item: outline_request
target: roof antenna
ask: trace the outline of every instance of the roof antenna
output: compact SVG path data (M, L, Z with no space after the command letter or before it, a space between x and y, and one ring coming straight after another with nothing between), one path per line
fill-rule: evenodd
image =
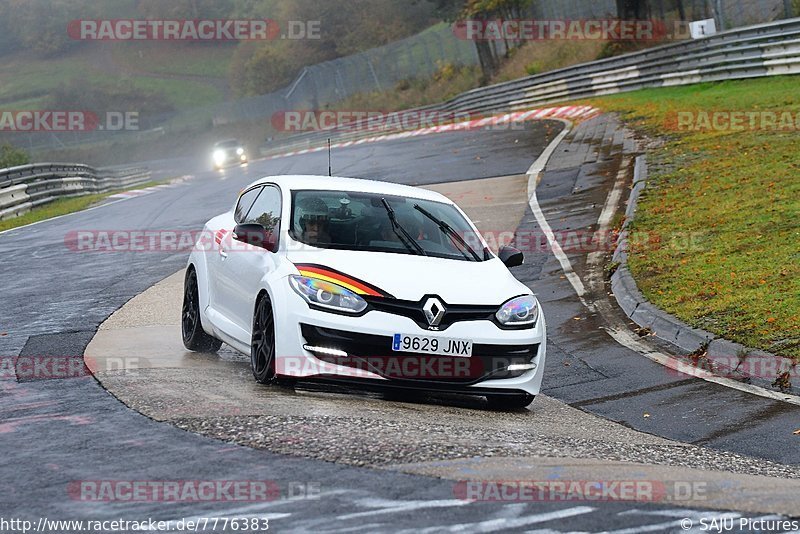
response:
M328 164L329 177L333 176L332 175L331 164L331 139L329 138L327 139L328 157Z

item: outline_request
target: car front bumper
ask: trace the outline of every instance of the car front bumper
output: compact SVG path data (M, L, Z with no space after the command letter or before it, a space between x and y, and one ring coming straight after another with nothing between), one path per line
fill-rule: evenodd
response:
M438 391L456 391L477 394L487 391L501 393L524 392L535 395L540 391L544 371L546 347L544 318L541 314L534 328L518 330L502 330L490 320L458 321L440 332L423 329L411 318L375 310L356 317L311 309L298 295L287 295L276 316L276 370L279 375L300 378L313 377L366 383L380 387ZM444 342L450 339L473 341L473 354L470 358L392 351L391 344L394 334L401 334L434 337Z
M240 155L235 154L237 153L228 153L223 160L216 160L212 159L214 166L218 168L240 164L244 164L248 162L248 158L246 154Z

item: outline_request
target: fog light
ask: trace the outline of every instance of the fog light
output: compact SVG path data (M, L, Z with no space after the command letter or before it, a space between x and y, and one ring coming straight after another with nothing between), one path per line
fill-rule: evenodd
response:
M331 355L329 356L347 357L348 355L346 352L338 349L323 347L311 346L306 344L302 347L307 351L321 354Z
M537 365L536 363L530 363L528 364L512 364L507 367L507 371L514 371L531 370L536 369Z

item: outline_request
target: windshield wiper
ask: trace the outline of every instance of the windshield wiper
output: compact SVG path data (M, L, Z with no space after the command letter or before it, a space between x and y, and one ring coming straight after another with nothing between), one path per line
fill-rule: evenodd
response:
M408 232L397 222L395 213L393 209L386 200L385 198L381 198L381 201L388 215L394 232L407 249L420 255L427 256L426 252L424 250Z
M439 219L417 204L414 204L414 208L436 224L442 232L458 245L464 248L459 250L468 260L470 256L476 261L481 261L480 257L472 247L448 224L440 219Z

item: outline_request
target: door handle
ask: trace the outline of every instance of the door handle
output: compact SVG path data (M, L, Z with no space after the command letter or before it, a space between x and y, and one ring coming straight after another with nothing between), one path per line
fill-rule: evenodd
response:
M228 254L224 250L224 246L223 242L227 231L222 229L216 231L215 236L215 241L218 246L218 250L219 254L223 259L227 258Z

